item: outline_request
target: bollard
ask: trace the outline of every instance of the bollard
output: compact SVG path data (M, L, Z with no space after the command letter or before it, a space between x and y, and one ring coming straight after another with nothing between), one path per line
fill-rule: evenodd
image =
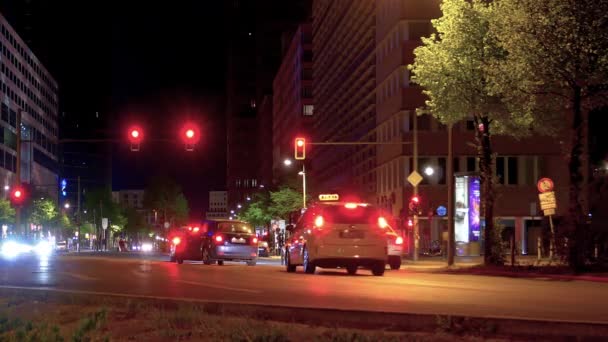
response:
M542 244L541 237L538 237L537 240L537 260L540 262L542 254L541 253Z

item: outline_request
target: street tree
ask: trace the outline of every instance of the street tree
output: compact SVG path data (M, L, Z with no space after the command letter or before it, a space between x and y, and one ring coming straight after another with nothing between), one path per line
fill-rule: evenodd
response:
M569 142L567 149L569 176L569 208L567 221L568 257L571 267L580 268L584 263L586 213L583 206L587 199L583 195L583 149L588 115L594 109L606 104L608 97L608 2L592 0L502 0L496 2L496 14L490 20L490 29L502 48L508 52L507 57L492 64L489 80L491 90L504 98L509 107L532 113L540 117L559 115L569 126Z
M270 201L269 194L266 192L255 194L251 200L243 209L243 213L238 217L241 219L250 223L256 227L267 227L272 218L272 217L269 211Z
M2 198L0 198L0 224L9 224L14 222L15 218L15 211L11 204L9 200Z
M291 188L284 187L274 192L270 191L270 205L268 209L269 214L275 218L286 218L294 212L300 210L302 207L302 195L298 192Z
M505 57L505 53L489 30L489 19L494 15L495 7L491 2L480 0L444 0L441 5L442 17L431 21L436 31L429 38L422 38L422 45L415 49L415 62L408 68L413 72L412 81L422 87L427 99L424 106L418 110L416 114L431 114L442 123L450 125L465 120L472 119L474 123L482 193L482 212L485 218L484 241L484 261L488 264L497 264L503 261L493 245L500 242L494 240L494 206L495 198L492 136L505 134L520 136L529 134L534 124L534 116L528 112L512 112L489 87L487 68Z
M54 223L57 216L58 212L55 202L49 198L38 198L33 201L30 210L29 221L34 224L38 226L48 227Z
M125 208L125 214L127 222L124 228L124 232L129 235L133 237L134 236L139 236L142 234L148 233L150 227L146 224L145 216L139 211L133 208Z
M149 210L155 210L163 217L164 221L179 225L187 222L189 213L188 203L183 193L181 188L175 181L168 177L162 176L153 178L149 183L149 186L145 189L144 202L144 207Z
M82 212L83 221L94 222L100 227L101 217L108 218L110 225L120 227L119 231L127 224L123 208L117 203L113 202L110 190L106 188L98 188L90 191L86 194L84 207L88 209L86 213Z

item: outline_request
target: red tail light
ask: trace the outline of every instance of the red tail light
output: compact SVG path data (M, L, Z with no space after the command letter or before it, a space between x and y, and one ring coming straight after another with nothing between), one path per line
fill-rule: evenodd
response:
M222 243L224 239L222 235L217 235L214 237L214 241L217 243Z
M400 245L404 244L403 243L403 238L400 236L398 236L395 241L395 244Z
M194 227L192 230L193 233L195 233L199 232L200 228L199 230L199 227Z
M388 227L388 223L386 219L382 216L378 218L378 226L383 229L387 227Z
M356 209L357 207L357 203L347 203L343 206L345 206L345 208L350 209Z
M251 244L255 245L258 244L258 239L257 237L253 237L251 240Z
M323 216L317 216L315 219L315 227L318 228L322 228L325 222Z
M172 239L172 243L175 245L177 245L181 243L181 239L179 237L175 237Z

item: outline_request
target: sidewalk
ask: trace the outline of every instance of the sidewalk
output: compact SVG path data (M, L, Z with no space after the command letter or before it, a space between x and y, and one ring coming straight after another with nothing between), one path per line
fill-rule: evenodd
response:
M402 259L402 265L401 269L416 272L422 272L452 274L486 276L510 277L519 278L530 278L550 280L573 281L587 281L608 283L608 271L592 272L577 274L573 273L567 266L559 262L546 259L542 259L539 263L536 257L528 256L517 256L515 266L512 266L508 263L503 266L483 266L483 257L455 257L455 266L448 268L447 264L447 260L442 257L426 257L422 256L417 262L410 259Z

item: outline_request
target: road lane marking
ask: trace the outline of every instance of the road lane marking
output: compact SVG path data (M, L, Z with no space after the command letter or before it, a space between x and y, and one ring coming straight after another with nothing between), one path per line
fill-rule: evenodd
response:
M81 280L91 281L95 281L99 279L97 278L88 276L76 273L61 271L62 272L57 272L57 273L65 275Z
M251 293L261 293L261 291L248 289L230 287L221 285L217 285L204 283L190 281L184 280L178 280L176 281L182 283L186 284L212 288L226 290L242 292Z

